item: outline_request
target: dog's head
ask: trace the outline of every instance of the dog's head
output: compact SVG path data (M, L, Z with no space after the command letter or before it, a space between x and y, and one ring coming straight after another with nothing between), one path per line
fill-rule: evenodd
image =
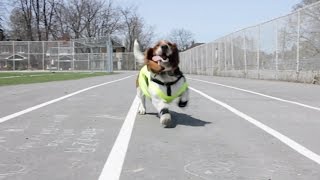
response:
M149 69L150 70L155 73L159 73L167 71L174 71L178 69L179 59L179 54L178 49L176 44L165 40L161 40L152 48L150 48L146 51L145 56L145 64L147 64Z

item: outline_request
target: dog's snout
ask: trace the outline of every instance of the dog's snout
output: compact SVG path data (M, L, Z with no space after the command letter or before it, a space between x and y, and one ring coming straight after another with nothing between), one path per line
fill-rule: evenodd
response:
M161 48L163 51L167 51L168 49L168 45L162 45Z

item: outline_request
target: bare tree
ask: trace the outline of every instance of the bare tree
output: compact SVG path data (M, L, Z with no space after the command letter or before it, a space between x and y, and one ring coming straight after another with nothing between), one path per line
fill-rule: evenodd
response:
M114 7L113 1L109 1L107 5L98 12L97 18L96 18L92 21L91 26L88 26L88 29L89 27L91 31L93 31L94 36L106 36L114 34L120 30L122 26L121 23L121 17L122 19L120 8L118 7Z
M1 28L3 32L5 28L4 23L5 23L7 18L6 15L8 12L8 8L9 4L8 0L1 0L0 5L0 30Z
M296 10L310 4L320 1L320 0L302 0L301 2L293 6L293 9Z
M58 0L48 0L50 1L43 0L42 11L43 21L45 33L45 39L43 40L49 40L49 34L51 33L54 19L54 13L57 3L58 5Z
M26 39L31 41L35 39L33 38L32 23L32 5L31 1L27 0L19 0L20 7L19 7L21 11L23 20L25 21L26 30L27 34Z
M35 18L35 24L37 31L37 37L39 41L44 40L48 40L51 29L54 13L54 9L56 4L58 0L31 0L32 5ZM44 38L43 36L44 34Z
M88 0L90 1L82 0L72 0L67 3L64 1L60 0L60 2L55 4L53 21L52 28L52 33L55 38L62 36L65 34L70 34L73 38L90 37L105 36L114 34L120 30L122 26L121 21L122 16L118 7L115 7L112 0L107 2L100 0Z
M146 26L144 21L142 17L139 16L136 12L136 7L132 6L131 7L127 7L121 10L121 12L123 16L123 33L125 34L124 39L125 45L128 52L132 52L133 50L133 44L135 39L139 39L138 40L143 49L150 46L154 33L153 28L151 27Z
M103 6L103 3L96 0L87 0L86 3L87 3L86 6L85 11L86 13L84 17L84 23L86 27L87 31L86 30L87 34L86 37L93 37L95 35L93 29L91 28L95 19L99 19L97 17L98 12L99 13Z
M31 0L31 2L35 16L36 21L36 25L38 40L41 41L41 37L40 22L41 17L40 4L40 0ZM44 1L46 0L42 0Z
M5 5L2 1L0 4L0 28L2 28L3 18L4 20L3 16L4 16L3 12L5 11Z
M51 34L53 37L53 39L57 39L57 38L61 37L66 34L70 34L71 30L67 22L68 22L68 18L65 16L65 12L66 8L64 6L63 1L61 2L57 2L55 5L53 9L54 13L53 13L54 15L50 29Z
M18 38L24 40L30 40L29 36L28 38L29 32L28 34L27 26L26 22L24 18L24 14L21 10L20 8L14 8L11 13L9 20L9 26L11 30L10 35L13 37Z
M154 40L155 35L154 31L154 27L150 26L148 26L143 28L141 33L138 37L140 44L140 45L142 49L146 49L151 46L152 46L151 44ZM146 26L145 24L144 26Z
M173 29L170 33L168 39L173 42L176 43L179 49L180 50L182 51L186 49L191 46L194 41L193 33L185 29L181 28L182 29Z
M74 35L74 38L79 38L85 36L84 34L84 30L87 30L87 34L86 36L92 36L91 29L87 29L91 24L96 16L103 5L102 1L96 0L71 0L64 6L63 11L62 15L66 16L67 23L69 28L70 28Z
M121 10L121 11L124 21L124 30L123 28L125 35L125 44L126 48L129 52L133 51L133 46L134 40L138 38L137 35L139 27L141 30L141 18L135 13L136 11L136 7L128 7Z
M317 5L313 6L307 7L300 11L300 44L299 43L300 49L300 56L303 58L311 58L316 56L320 54L320 45L319 41L320 37L320 30L319 32L320 24L320 9L319 11L320 4L318 3ZM320 1L320 0L303 0L299 3L297 4L292 8L295 10ZM293 26L293 29L296 29L297 24L297 20L289 22L289 26Z
M43 40L56 39L67 36L71 38L93 37L102 36L110 36L117 39L122 39L127 48L127 50L132 51L134 39L138 38L142 46L146 47L150 45L154 36L154 29L146 24L141 16L136 13L136 7L124 7L116 6L113 0L108 1L104 0L20 0L13 0L13 10L11 13L10 20L11 34L24 40Z

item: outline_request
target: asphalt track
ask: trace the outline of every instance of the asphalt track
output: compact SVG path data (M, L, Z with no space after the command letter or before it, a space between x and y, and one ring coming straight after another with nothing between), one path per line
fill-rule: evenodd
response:
M67 81L0 87L0 180L116 180L218 180L222 179L245 180L320 180L320 174L320 86L305 84L220 77L187 75L191 89L189 106L181 110L173 103L170 110L177 126L167 129L161 126L155 110L148 101L146 115L136 115L137 103L135 99L135 77L138 72L122 72L114 75Z

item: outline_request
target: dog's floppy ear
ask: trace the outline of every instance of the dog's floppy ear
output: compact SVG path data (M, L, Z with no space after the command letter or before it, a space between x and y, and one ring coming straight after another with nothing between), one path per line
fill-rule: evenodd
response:
M176 68L176 66L177 68L180 61L179 56L179 51L177 46L174 42L174 44L172 44L172 53L169 57L169 59L172 64L172 66Z
M151 60L152 60L153 54L153 48L148 48L145 53L145 64L149 63L147 62Z

